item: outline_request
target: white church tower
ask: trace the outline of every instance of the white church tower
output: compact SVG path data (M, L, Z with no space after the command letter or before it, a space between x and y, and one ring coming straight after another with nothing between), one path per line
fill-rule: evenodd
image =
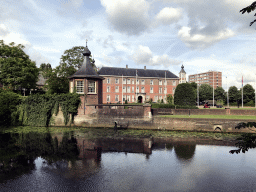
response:
M184 68L183 64L181 67L181 71L179 73L179 84L184 83L186 83L186 73L184 69Z

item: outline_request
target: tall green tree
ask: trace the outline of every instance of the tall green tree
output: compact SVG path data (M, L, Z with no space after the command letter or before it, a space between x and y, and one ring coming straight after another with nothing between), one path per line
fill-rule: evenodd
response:
M199 97L200 101L211 100L212 100L213 96L213 89L210 85L206 84L202 84L199 88Z
M36 67L36 63L30 60L29 57L24 51L25 46L21 45L22 44L16 45L13 42L8 45L4 44L4 40L0 40L0 81L6 86L10 86L17 89L18 88L24 88L28 89L35 88L38 77L38 68Z
M189 83L181 83L183 84L179 84L176 88L174 96L174 104L177 105L195 105L195 96L193 88L191 84Z
M195 99L197 99L197 83L193 82L190 83L193 89L195 95Z
M44 87L47 89L47 93L52 94L57 93L55 94L68 93L69 91L69 79L66 77L61 77L57 76L57 73L55 72L53 72L49 78L48 78L46 82L48 84Z
M221 87L217 87L214 91L214 96L215 100L223 100L224 102L225 98L225 90Z
M169 104L173 104L173 96L170 94L168 94L167 97L167 103Z
M58 76L68 77L72 75L82 66L83 60L83 54L82 54L85 50L86 47L82 46L76 46L72 48L64 51L64 53L61 57L60 61L60 65L56 67L56 71L58 74ZM95 69L96 71L95 61L90 57L90 58L92 65Z
M51 74L52 76L53 70L51 66L52 65L48 63L46 64L47 63L42 63L40 66L39 70L41 71L44 78L46 79L50 78Z
M249 84L246 84L243 88L243 99L244 103L248 103L248 102L256 100L255 99L255 91L253 87Z
M241 98L240 93L236 86L232 86L230 87L229 88L228 93L229 99L229 101L230 103L237 102L237 100L239 100Z

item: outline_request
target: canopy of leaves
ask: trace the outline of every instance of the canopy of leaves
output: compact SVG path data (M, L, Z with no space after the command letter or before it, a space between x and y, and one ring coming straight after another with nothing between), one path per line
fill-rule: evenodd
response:
M212 100L213 96L213 89L210 85L206 84L202 84L199 88L199 100L202 101L208 100Z
M66 77L58 77L56 73L51 73L51 75L47 81L46 80L47 84L45 87L47 89L47 93L52 94L56 93L57 94L64 93L68 93L69 91L69 79Z
M28 89L35 88L38 77L38 70L35 63L30 60L28 55L26 55L24 51L23 52L24 46L20 44L15 46L14 42L9 44L10 45L5 45L3 40L0 40L0 81L6 86L11 86L15 88L24 88Z
M179 84L176 88L174 96L174 104L177 105L195 105L195 96L193 88L190 83L181 83L183 84Z
M240 99L240 94L236 86L231 86L228 91L229 100L232 104L232 102L237 102L238 99Z
M255 99L255 91L253 87L249 84L246 84L243 88L243 99L244 103L248 103L248 102L256 100Z
M225 100L225 90L221 87L217 87L214 92L214 96L215 100Z
M169 104L173 104L173 96L170 94L168 94L167 97L167 103Z
M82 65L84 59L82 54L85 50L85 47L83 46L76 46L72 48L71 49L65 50L64 54L61 56L60 63L60 64L57 68L56 66L56 71L58 74L58 76L68 77L74 74ZM90 57L93 67L96 68L93 60Z
M255 10L256 6L256 1L254 2L250 5L240 10L240 13L241 11L243 15L245 12L249 13ZM256 19L250 23L250 26L254 23L256 22ZM256 16L256 14L253 15Z
M42 71L42 74L45 79L47 79L52 75L53 71L51 65L52 64L46 63L48 64L42 63L40 66L39 70Z

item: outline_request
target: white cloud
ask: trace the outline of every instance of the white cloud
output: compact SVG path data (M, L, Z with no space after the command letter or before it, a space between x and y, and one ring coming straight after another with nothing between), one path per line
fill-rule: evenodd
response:
M30 42L26 41L19 33L14 32L10 32L7 27L3 24L0 24L0 39L4 40L5 45L6 44L10 44L8 43L14 42L16 44L21 44L25 46L29 47L31 46Z
M127 35L139 35L139 34L147 29L149 25L149 15L148 17L149 4L147 1L143 0L124 0L126 1L120 0L101 0L101 4L106 8L106 12L110 23L116 31L123 33Z
M235 34L231 29L227 29L217 32L219 33L213 34L203 34L199 32L195 34L191 34L191 28L189 27L183 27L179 30L178 35L179 37L188 47L198 49L202 49L210 46L222 40L224 40L231 37L235 35Z
M182 16L181 9L179 8L166 7L163 9L157 14L156 19L157 24L169 25L178 21L182 18Z
M33 46L33 49L45 52L58 53L62 52L61 51L57 49L55 49L48 47L39 47Z
M169 56L167 55L153 56L153 54L149 47L140 45L136 51L135 51L131 57L134 62L140 65L140 64L144 64L153 66L157 66L163 65L164 67L168 67L171 65L177 65L181 64L181 61L174 60L169 58Z

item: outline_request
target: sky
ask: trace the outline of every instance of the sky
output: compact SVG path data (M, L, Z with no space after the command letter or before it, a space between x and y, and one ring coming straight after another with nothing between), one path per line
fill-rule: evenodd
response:
M0 38L7 44L11 43L22 44L26 47L25 51L29 56L39 67L41 63L49 63L54 67L58 66L64 51L75 46L85 46L87 38L89 48L96 62L96 67L115 67L144 68L151 69L168 70L178 76L183 64L187 75L210 71L221 71L223 76L222 86L225 90L231 86L236 86L240 89L242 85L242 75L244 84L250 83L255 89L256 83L256 60L254 56L256 51L256 23L250 27L250 22L254 20L254 13L242 14L238 11L254 2L250 0L133 0L13 0L0 0Z

